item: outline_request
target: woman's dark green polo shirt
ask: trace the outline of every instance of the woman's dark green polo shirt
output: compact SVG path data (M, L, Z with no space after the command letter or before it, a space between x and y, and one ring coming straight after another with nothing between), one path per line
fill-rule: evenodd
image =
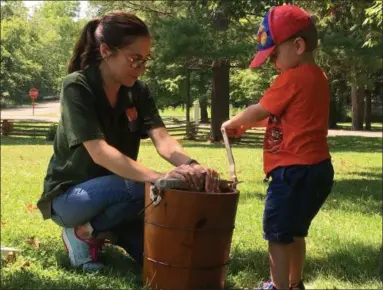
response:
M120 88L116 106L112 108L104 92L102 81L98 65L94 65L68 75L64 80L60 97L61 114L54 143L54 153L50 160L44 182L43 194L37 204L45 220L51 217L51 201L74 185L79 184L91 179L112 174L107 169L95 164L82 143L89 140L98 139L104 139L110 145L114 147L127 156L136 160L139 152L140 139L148 137L147 133L151 128L164 126L154 101L146 85L137 80L132 88L124 87Z

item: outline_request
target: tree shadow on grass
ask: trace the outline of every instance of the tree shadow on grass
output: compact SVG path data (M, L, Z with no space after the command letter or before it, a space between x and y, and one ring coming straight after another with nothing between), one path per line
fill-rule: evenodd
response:
M382 152L382 137L372 137L350 136L328 136L328 141L330 152L360 152L373 153Z
M336 248L329 250L327 255L323 253L320 258L310 257L310 250L309 248L304 271L303 279L309 284L314 281L319 277L328 276L341 281L350 282L354 284L365 284L369 283L373 280L380 280L382 273L382 251L375 248L358 243L341 248ZM246 287L252 289L258 286L261 281L269 280L269 268L268 255L266 251L256 250L246 250L234 249L232 252L232 259L228 269L226 285L225 289L239 289L235 284L240 284L241 288ZM241 281L236 280L234 284L234 277L239 276Z
M225 289L230 290L243 289L246 287L253 289L257 287L261 281L268 280L269 278L269 265L268 254L266 250L256 249L242 250L238 248L233 248L231 252L231 258L230 262L228 266L225 284ZM239 279L242 281L238 281L238 276L242 277ZM235 279L237 283L234 282Z
M40 249L34 249L28 245L24 247L22 256L24 260L29 261L34 264L38 264L43 269L55 268L60 275L56 279L39 274L32 271L27 267L17 270L10 275L7 275L6 279L2 278L1 289L18 289L23 288L56 289L71 288L69 289L80 288L97 289L100 279L105 283L105 279L115 279L121 284L128 285L133 289L141 289L143 284L142 281L142 269L128 256L124 250L116 246L109 245L105 247L100 259L107 267L97 274L92 276L84 273L81 268L74 269L70 264L68 256L64 248L61 244L58 246L56 241L51 241L40 242ZM79 276L87 281L80 282L76 279L73 279L74 276Z
M381 214L382 210L382 179L343 179L341 180L335 180L332 192L326 202L325 207L331 209L337 209L350 212L359 212L363 214Z
M362 179L347 179L335 180L333 188L325 203L323 208L328 209L334 209L352 213L360 213L369 215L382 214L383 207L382 198L383 198L382 191L383 184L382 183L382 176L376 173L364 172L361 174L358 172L350 174L361 175ZM257 200L264 202L266 198L266 191L250 192L247 186L245 191L241 191L240 203L245 203L250 202L253 200Z
M323 276L323 274L356 284L363 284L371 282L371 280L381 280L382 270L382 249L379 250L370 246L367 246L360 243L356 243L342 248L337 248L329 252L328 256L323 256L319 258L311 258L309 251L306 265L304 278L309 283L317 278L319 272Z
M54 143L50 141L46 141L44 137L34 137L36 138L30 137L25 137L5 136L1 136L0 140L1 142L1 146L6 145L51 145Z
M19 270L6 277L3 276L1 280L1 288L4 289L65 289L63 288L72 289L84 289L84 284L76 281L63 279L55 279L50 277L42 276L39 273L30 271L28 268L24 270ZM94 288L90 285L89 285L88 289Z
M99 260L107 266L97 276L113 277L117 279L124 279L130 285L134 285L135 289L138 289L143 286L142 281L142 268L130 258L128 254L121 248L117 246L113 245L109 245L104 248ZM74 271L70 264L69 259L65 251L55 252L56 259L58 262L59 267L67 271ZM77 273L82 273L82 269L77 269Z
M343 136L329 136L328 141L331 152L365 152L367 153L382 152L382 138L378 137ZM38 137L34 138L30 137L1 136L1 145L52 145L52 141L47 141L42 137ZM198 141L181 140L180 142L184 148L220 148L224 149L224 143L215 143L211 144L205 141L202 142ZM234 148L262 149L263 143L263 137L260 135L253 138L249 141L232 144L233 149ZM141 143L141 146L153 146L153 143L145 141Z
M382 152L382 138L378 137L347 136L329 136L328 139L329 148L331 153L340 152L350 152L371 153ZM241 142L230 145L234 148L263 149L263 137L259 135L246 142ZM206 142L199 142L183 140L182 139L181 143L183 147L200 148L224 148L224 144L218 143L211 144Z

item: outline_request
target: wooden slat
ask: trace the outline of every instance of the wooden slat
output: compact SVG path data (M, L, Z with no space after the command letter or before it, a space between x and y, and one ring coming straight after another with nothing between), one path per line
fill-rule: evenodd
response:
M33 134L33 133L40 134L45 134L49 131L41 130L12 130L11 133L15 133L14 132L18 133Z
M7 135L10 136L21 136L36 137L44 137L46 136L45 132L44 134L39 133L33 134L29 133L17 132L13 132Z
M12 127L17 128L44 128L48 129L52 126L50 125L38 125L22 124L18 124L16 123L12 125L14 126Z
M187 134L183 133L174 133L169 135L173 136L184 136Z

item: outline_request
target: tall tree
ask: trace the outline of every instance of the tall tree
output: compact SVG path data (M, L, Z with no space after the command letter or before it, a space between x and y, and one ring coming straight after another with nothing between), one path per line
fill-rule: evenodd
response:
M11 102L19 104L28 100L28 92L31 87L37 87L43 95L51 94L57 95L62 79L66 73L66 66L71 54L71 50L80 31L83 21L76 20L79 10L80 1L46 1L36 8L33 13L29 13L23 1L8 1L2 3L1 36L1 50L2 56L0 77L2 84L0 90L2 102Z
M328 5L323 5L323 2L314 1L305 3L320 15L321 20L319 24L320 30L321 45L318 50L319 64L324 67L329 77L334 99L334 93L339 93L340 87L346 82L349 94L346 103L351 103L352 123L353 130L363 130L363 123L364 93L367 88L371 88L373 82L367 75L375 72L382 66L382 58L379 52L380 47L366 46L366 35L368 35L368 30L364 23L366 19L366 9L372 5L373 1L354 2L355 1L324 1ZM336 102L333 99L332 104L345 102ZM341 97L336 94L335 98Z

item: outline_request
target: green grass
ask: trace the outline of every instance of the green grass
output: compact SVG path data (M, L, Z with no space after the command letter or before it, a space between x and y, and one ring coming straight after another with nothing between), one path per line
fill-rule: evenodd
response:
M371 123L371 131L382 131L383 125L382 127L382 123L376 122L375 123ZM337 124L339 129L347 130L351 130L352 124L350 123L345 122L343 123L339 123Z
M160 113L161 117L185 117L186 113L186 111L185 109L180 107L175 107L177 108L167 108L163 110L160 110Z
M160 113L161 117L181 117L185 118L186 112L187 111L183 108L179 107L175 108L167 108L163 110L160 110ZM230 111L231 116L233 116L243 110L243 109L232 108L231 106ZM190 111L191 116L193 116L193 106ZM211 108L209 107L208 107L209 117L210 115Z
M346 137L329 137L336 175L336 182L332 194L313 223L307 243L308 257L304 276L308 289L382 289L381 274L382 210L382 169L382 138ZM1 288L7 289L12 288L80 288L95 289L106 288L141 289L139 271L127 256L114 247L107 247L106 260L114 265L108 272L99 275L84 274L80 271L69 269L69 261L65 254L60 235L60 228L51 221L43 221L39 212L26 210L29 204L35 204L40 195L47 164L52 152L52 144L40 139L18 138L3 137L1 151L1 244L22 249L22 253L14 263L4 264L1 269ZM239 289L255 287L263 279L268 278L267 244L262 238L262 217L266 186L263 182L261 146L234 146L233 151L237 165L238 177L243 182L239 186L241 194L232 246L232 257L227 276L227 285L231 288ZM182 142L186 149L191 155L208 166L216 168L224 178L228 178L228 167L224 147L220 145L210 145L206 143ZM147 165L160 170L166 170L171 167L158 157L150 143L144 142L138 159ZM34 236L40 241L40 249L35 249L24 240Z

